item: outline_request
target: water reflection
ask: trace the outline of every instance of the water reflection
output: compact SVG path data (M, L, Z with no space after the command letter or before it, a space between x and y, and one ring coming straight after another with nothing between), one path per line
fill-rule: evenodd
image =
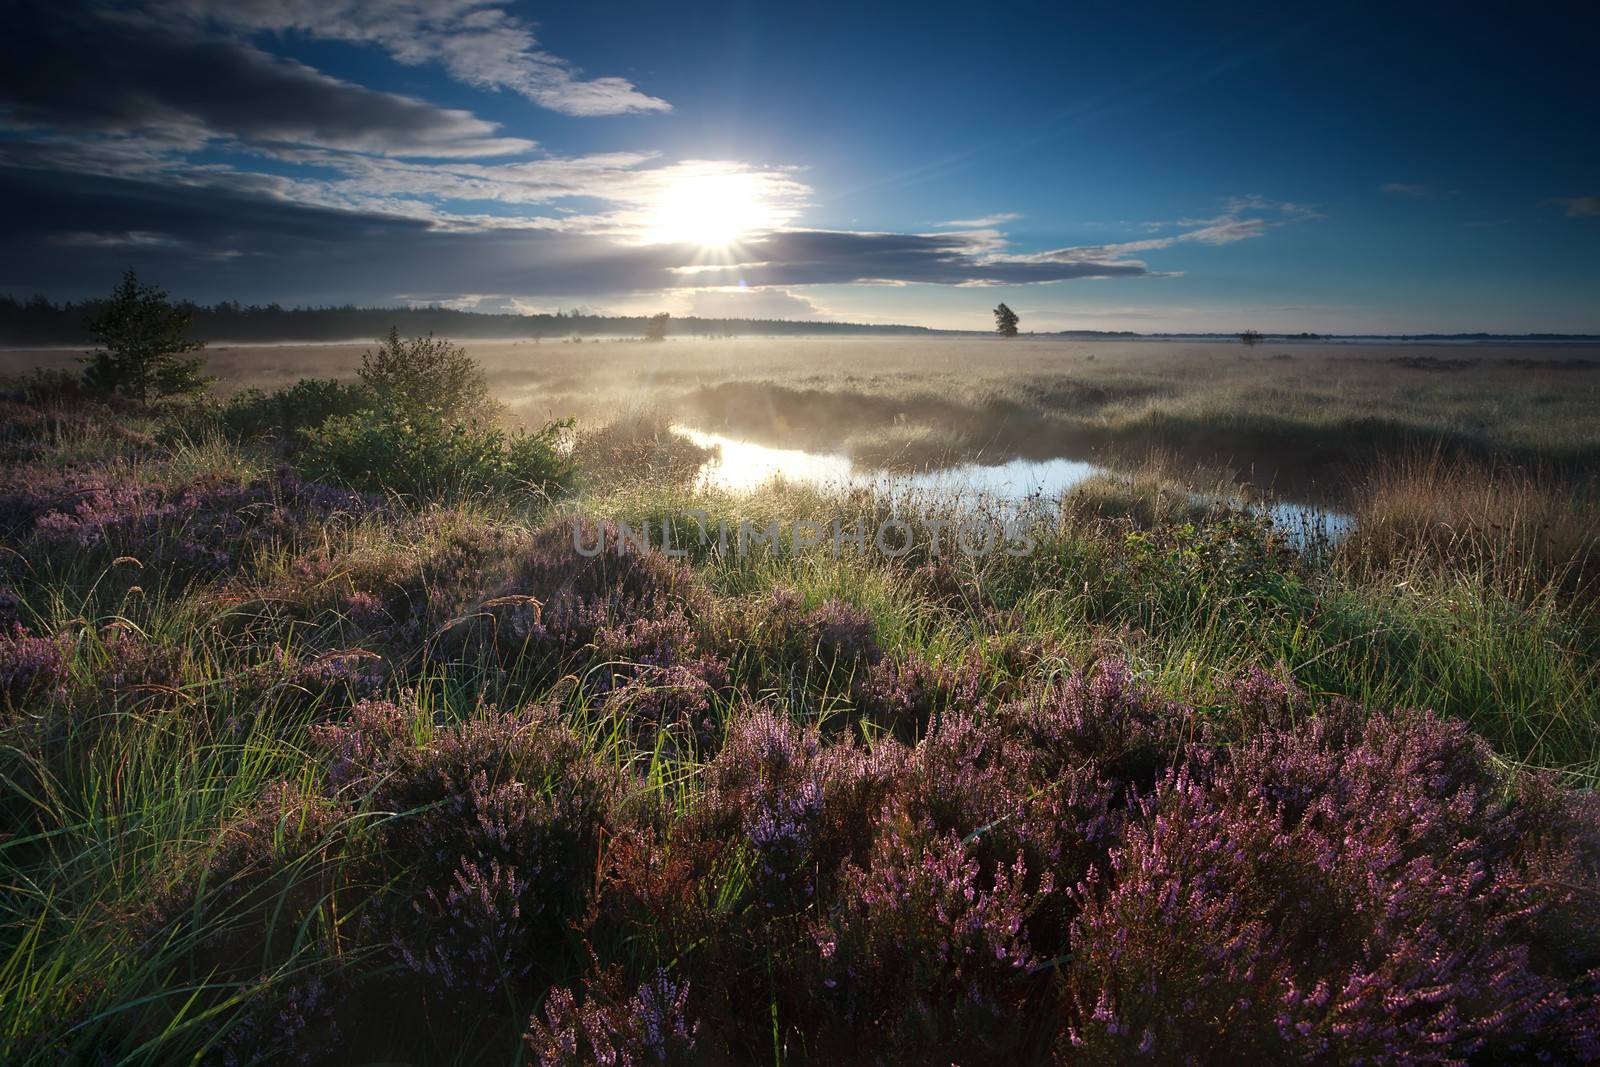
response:
M704 463L697 474L696 488L748 493L779 479L826 489L868 489L892 495L936 496L945 501L975 498L1002 505L1029 502L1055 503L1062 494L1108 469L1092 462L1062 457L1045 461L1018 459L995 465L968 463L942 469L903 473L857 467L846 454L775 448L679 425L672 430L715 455ZM1303 546L1337 541L1349 530L1354 520L1347 514L1312 505L1280 501L1264 506L1265 513L1292 541Z

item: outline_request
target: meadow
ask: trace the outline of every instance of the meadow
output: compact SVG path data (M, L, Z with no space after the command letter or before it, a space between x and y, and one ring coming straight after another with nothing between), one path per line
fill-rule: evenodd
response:
M70 353L5 353L0 442L0 1060L10 1063L778 1063L1590 1062L1600 1057L1600 496L1600 352L1576 347L832 339L469 344L480 378L429 378L406 345L385 373L356 376L366 346L213 347L211 396L134 402L28 369L70 366ZM1020 513L976 500L908 514L880 494L787 483L736 494L696 482L705 453L669 428L678 423L775 446L841 453L871 467L1094 455L1107 472ZM916 548L903 555L777 544L739 552L697 535L702 526L881 525L907 522ZM1276 494L1337 505L1357 523L1341 541L1296 546L1250 505ZM932 525L1006 521L1025 526L1029 552L932 551ZM649 524L685 554L633 550L619 535Z

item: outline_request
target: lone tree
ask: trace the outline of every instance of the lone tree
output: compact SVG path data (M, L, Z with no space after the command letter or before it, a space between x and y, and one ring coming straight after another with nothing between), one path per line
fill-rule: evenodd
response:
M1257 331L1252 329L1244 331L1239 337L1242 343L1248 346L1252 346L1261 343L1263 339L1263 335Z
M651 316L647 322L645 332L645 340L653 342L664 342L670 318L670 312L661 312Z
M195 393L205 389L210 380L201 373L202 358L183 358L183 354L204 349L205 342L186 337L192 318L192 310L171 304L165 291L157 286L141 284L131 268L98 313L85 320L85 328L100 347L84 356L86 381L93 387L122 393L139 401L154 396Z
M1000 303L993 313L995 318L997 332L1007 338L1015 337L1018 333L1019 317L1006 304Z

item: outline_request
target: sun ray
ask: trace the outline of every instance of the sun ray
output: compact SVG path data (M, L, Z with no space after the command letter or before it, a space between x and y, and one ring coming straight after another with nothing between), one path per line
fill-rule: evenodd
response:
M676 177L663 187L645 215L644 238L651 243L673 243L694 245L706 250L727 249L753 233L774 228L784 221L784 213L766 196L759 174L738 172L690 172Z

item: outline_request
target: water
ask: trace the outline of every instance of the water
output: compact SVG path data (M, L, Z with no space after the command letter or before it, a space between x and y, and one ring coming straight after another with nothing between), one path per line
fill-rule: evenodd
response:
M677 425L673 431L715 455L704 463L697 474L697 488L749 493L777 479L828 489L865 489L887 494L931 495L947 501L975 499L1005 505L1058 501L1061 495L1108 468L1088 461L1065 457L1041 461L1018 459L991 465L968 463L945 468L904 473L859 467L845 454L777 448ZM1310 504L1281 501L1260 508L1293 543L1302 546L1335 543L1349 531L1354 521L1351 515Z

